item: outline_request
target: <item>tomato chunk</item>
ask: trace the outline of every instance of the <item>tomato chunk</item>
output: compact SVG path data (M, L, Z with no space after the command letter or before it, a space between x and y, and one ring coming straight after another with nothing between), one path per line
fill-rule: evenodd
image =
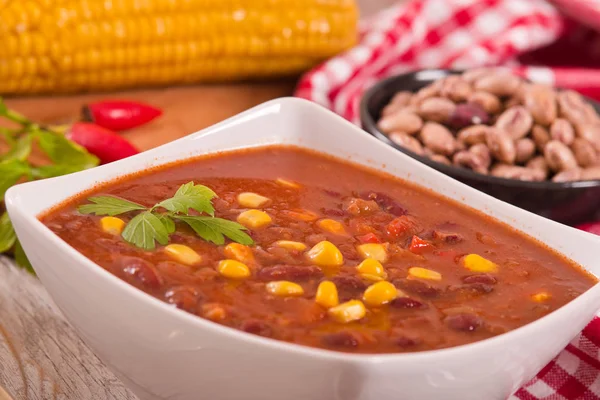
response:
M418 233L418 223L414 218L407 215L403 215L394 219L387 225L386 230L387 235L392 239L395 239L408 236L408 235Z
M418 237L418 236L414 235L412 238L409 248L410 251L417 254L429 249L433 248L433 245L429 242Z
M362 243L381 243L380 239L373 233L371 232L366 234L358 236L357 235L357 239Z

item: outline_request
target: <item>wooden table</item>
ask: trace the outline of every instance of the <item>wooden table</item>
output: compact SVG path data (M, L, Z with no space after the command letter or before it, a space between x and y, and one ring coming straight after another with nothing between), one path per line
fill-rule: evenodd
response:
M55 306L37 278L15 267L10 259L0 256L0 400L48 400L52 399L95 400L131 400L136 399L111 372L107 370L80 339ZM173 140L208 126L269 99L290 95L295 85L292 81L265 84L221 85L138 91L114 94L110 96L144 100L165 109L164 116L141 129L129 131L125 135L142 151ZM40 122L70 121L77 117L81 105L95 98L106 98L107 95L83 95L79 96L15 99L7 101L9 106Z

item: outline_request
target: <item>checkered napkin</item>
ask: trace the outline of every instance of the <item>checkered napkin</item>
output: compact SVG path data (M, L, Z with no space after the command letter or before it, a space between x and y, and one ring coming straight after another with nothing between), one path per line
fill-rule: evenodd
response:
M362 22L359 42L357 46L308 72L300 81L295 95L317 102L359 125L359 104L362 93L380 79L407 71L425 68L450 68L461 69L489 65L504 65L533 81L542 82L576 90L600 100L600 68L600 50L600 0L415 0L388 9ZM600 400L600 319L597 318L533 379L511 396L508 400Z

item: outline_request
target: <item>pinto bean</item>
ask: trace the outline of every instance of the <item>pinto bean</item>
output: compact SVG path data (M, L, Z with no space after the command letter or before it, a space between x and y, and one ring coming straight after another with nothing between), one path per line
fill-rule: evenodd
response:
M575 138L575 131L572 124L568 120L561 118L559 118L554 121L550 127L550 136L552 140L557 140L567 145L571 145Z
M533 118L527 109L521 106L513 106L502 113L495 122L495 127L507 133L512 139L516 140L525 137L531 129L533 124Z
M576 181L581 180L582 176L582 170L579 168L574 168L572 169L563 171L556 174L552 179L552 181L557 182L561 182Z
M583 169L582 174L582 179L585 180L600 180L600 166L594 166L587 168Z
M585 102L582 96L577 92L570 90L558 92L557 98L560 115L568 120L574 125L585 124L589 123L589 116L585 108Z
M452 164L450 160L445 156L438 154L434 154L429 157L433 160L433 161L447 165L451 165Z
M546 161L545 157L540 155L533 158L526 163L526 168L540 171L540 174L543 174L543 180L547 178L549 172L549 168Z
M536 145L538 151L543 152L546 144L551 140L549 132L543 127L539 125L534 125L532 129L532 138Z
M526 181L540 181L544 179L542 175L541 171L518 166L503 164L498 164L491 168L490 174L493 176L499 177L507 179L514 179Z
M460 142L470 146L480 143L486 143L486 134L489 129L489 127L485 125L474 125L463 129L459 131L457 138Z
M469 152L473 153L479 156L481 159L485 168L488 169L491 164L491 154L486 144L482 143L479 143L474 145L469 148Z
M516 150L515 145L511 137L502 130L495 128L490 128L486 133L486 143L491 153L495 159L508 164L514 163L516 156Z
M357 216L361 215L364 216L372 214L375 212L380 210L380 208L376 201L372 200L367 200L360 198L351 198L344 207L346 212L352 215Z
M454 154L453 159L453 164L459 166L470 169L476 172L483 174L487 174L488 170L485 164L489 164L487 160L472 152L468 151L461 151Z
M388 135L388 137L394 144L411 151L419 155L423 155L424 153L423 148L420 142L415 138L405 133L401 132L393 132Z
M576 126L576 132L578 137L587 140L594 148L598 152L600 152L600 125L590 124L581 124Z
M423 100L420 104L418 114L423 118L430 121L439 122L445 122L449 120L455 109L456 105L452 101L442 97L434 97Z
M531 114L536 123L547 126L553 123L557 116L557 104L555 91L550 87L543 85L535 85L531 84L525 87L523 93L523 104Z
M403 106L408 106L410 100L413 95L413 93L409 91L400 91L394 95L390 101L390 104L395 104L405 107Z
M511 96L517 92L522 82L520 78L507 72L499 71L494 71L475 80L473 86L475 90L487 92L500 97Z
M515 163L522 164L528 161L534 155L536 150L536 146L534 141L528 138L523 138L515 141L516 154Z
M573 153L565 144L556 140L553 140L547 143L544 150L544 155L549 166L553 171L558 172L573 169L577 167L577 162Z
M396 131L403 132L409 134L414 134L420 130L423 126L423 121L419 116L413 113L400 110L400 111L383 117L378 123L378 127L382 132L389 133Z
M593 145L586 140L581 138L577 138L572 142L571 148L573 152L579 166L583 167L587 167L596 164L599 160L598 153L595 149Z
M477 91L472 93L467 99L468 103L472 103L477 104L482 108L489 114L495 114L500 111L502 106L500 101L497 96L487 92Z
M289 280L294 281L305 280L323 277L323 272L317 266L291 265L274 265L276 266L264 267L257 272L257 278L263 281L284 280Z
M463 102L467 100L472 91L472 86L459 75L451 75L443 79L440 91L440 96L448 98L455 102Z
M420 134L422 140L425 146L432 150L436 153L448 156L453 154L456 148L455 140L451 132L445 126L432 122L428 122L423 127Z

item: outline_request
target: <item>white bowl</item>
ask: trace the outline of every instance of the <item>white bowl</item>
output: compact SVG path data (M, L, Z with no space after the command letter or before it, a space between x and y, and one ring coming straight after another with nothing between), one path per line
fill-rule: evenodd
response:
M10 189L6 195L6 205L20 240L39 277L57 304L84 340L109 367L142 399L196 400L201 398L215 400L407 400L434 399L487 400L504 399L541 369L590 321L600 305L600 284L595 286L562 308L526 326L494 338L455 348L407 354L356 355L310 348L264 338L230 329L173 308L118 279L73 249L37 220L39 214L97 183L150 167L200 154L279 143L299 145L375 167L434 190L508 223L546 243L582 265L595 275L600 275L600 238L545 219L502 202L455 181L384 144L333 113L305 100L286 98L268 102L205 130L128 159L67 176L19 185Z

